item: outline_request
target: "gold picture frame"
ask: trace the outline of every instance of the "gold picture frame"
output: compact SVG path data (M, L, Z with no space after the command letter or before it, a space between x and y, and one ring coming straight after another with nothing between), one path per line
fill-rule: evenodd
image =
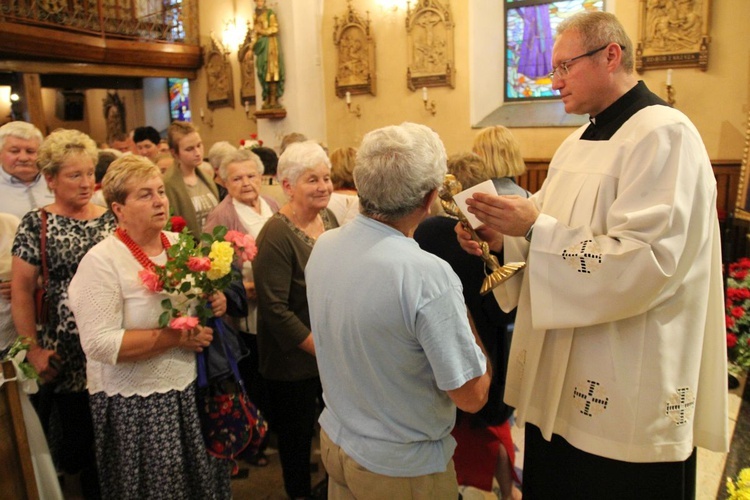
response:
M447 0L445 5L439 0L418 0L413 10L408 2L406 22L408 59L407 76L407 87L413 91L425 87L448 86L455 89L454 21Z
M204 62L207 80L207 105L210 110L222 107L229 107L234 108L233 87L233 77L231 65L227 58L227 52L221 44L211 32L211 45L206 51Z
M650 69L697 67L705 72L708 64L708 48L710 41L709 27L711 7L711 0L640 0L640 8L639 15L640 23L635 65L638 72Z
M750 166L748 165L750 153L750 112L749 110L746 124L745 141L738 185L738 190L734 213L734 218L746 221L750 221Z
M365 20L352 8L351 0L348 0L348 6L347 11L343 17L334 16L334 29L333 40L337 50L337 64L335 80L335 94L342 99L348 91L351 95L366 94L376 95L375 43L370 25L369 10Z

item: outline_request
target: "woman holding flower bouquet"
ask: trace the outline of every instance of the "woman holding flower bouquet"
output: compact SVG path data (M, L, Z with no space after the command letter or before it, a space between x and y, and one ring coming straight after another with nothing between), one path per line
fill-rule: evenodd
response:
M310 497L311 493L310 474L310 456L315 423L317 416L317 403L321 389L310 325L304 271L315 241L323 232L338 226L334 215L326 208L333 188L330 176L330 162L324 150L315 141L292 143L279 158L278 177L289 200L265 225L258 236L258 253L253 263L258 300L258 338L261 372L268 388L271 430L276 431L286 493L292 498Z
M116 233L99 243L83 258L69 288L72 308L79 326L82 345L88 361L88 386L95 429L97 460L103 497L123 499L151 497L209 499L230 498L230 465L207 454L200 426L195 397L196 354L211 343L213 332L186 316L179 318L185 325L172 321L170 327L159 328L159 319L163 312L162 302L167 296L161 291L165 284L154 278L156 267L167 263L167 249L179 239L177 234L162 231L169 217L169 206L160 172L149 160L129 154L112 163L103 181L103 193L118 222ZM210 297L214 315L221 316L226 310L226 300L222 293Z

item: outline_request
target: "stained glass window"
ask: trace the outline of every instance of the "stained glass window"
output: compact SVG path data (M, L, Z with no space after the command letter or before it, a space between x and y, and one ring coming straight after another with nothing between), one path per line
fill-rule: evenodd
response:
M505 0L505 46L506 50L505 73L505 102L556 99L558 94L552 88L552 83L548 75L552 69L551 63L555 29L562 20L577 12L585 10L604 10L604 0L558 0L554 1L536 0Z

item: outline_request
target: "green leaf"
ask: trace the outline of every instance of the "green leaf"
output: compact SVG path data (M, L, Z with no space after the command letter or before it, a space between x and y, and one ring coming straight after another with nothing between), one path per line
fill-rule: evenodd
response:
M185 281L181 284L180 289L180 290L183 294L184 293L188 292L191 288L191 284L189 281Z
M172 304L171 299L167 298L161 301L161 307L164 309L171 310L172 308Z
M159 317L159 326L160 328L164 328L168 326L170 318L170 311L164 311Z
M213 230L213 235L216 240L224 240L225 236L229 229L225 226L216 226Z
M202 233L200 237L201 242L205 245L206 245L210 246L213 242L213 236L207 233Z

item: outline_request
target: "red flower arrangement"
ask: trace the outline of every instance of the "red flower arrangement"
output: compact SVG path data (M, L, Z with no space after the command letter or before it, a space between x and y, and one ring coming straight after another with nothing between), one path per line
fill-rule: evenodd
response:
M741 258L736 262L729 264L728 269L726 292L726 336L728 359L736 366L746 370L750 367L750 258Z

